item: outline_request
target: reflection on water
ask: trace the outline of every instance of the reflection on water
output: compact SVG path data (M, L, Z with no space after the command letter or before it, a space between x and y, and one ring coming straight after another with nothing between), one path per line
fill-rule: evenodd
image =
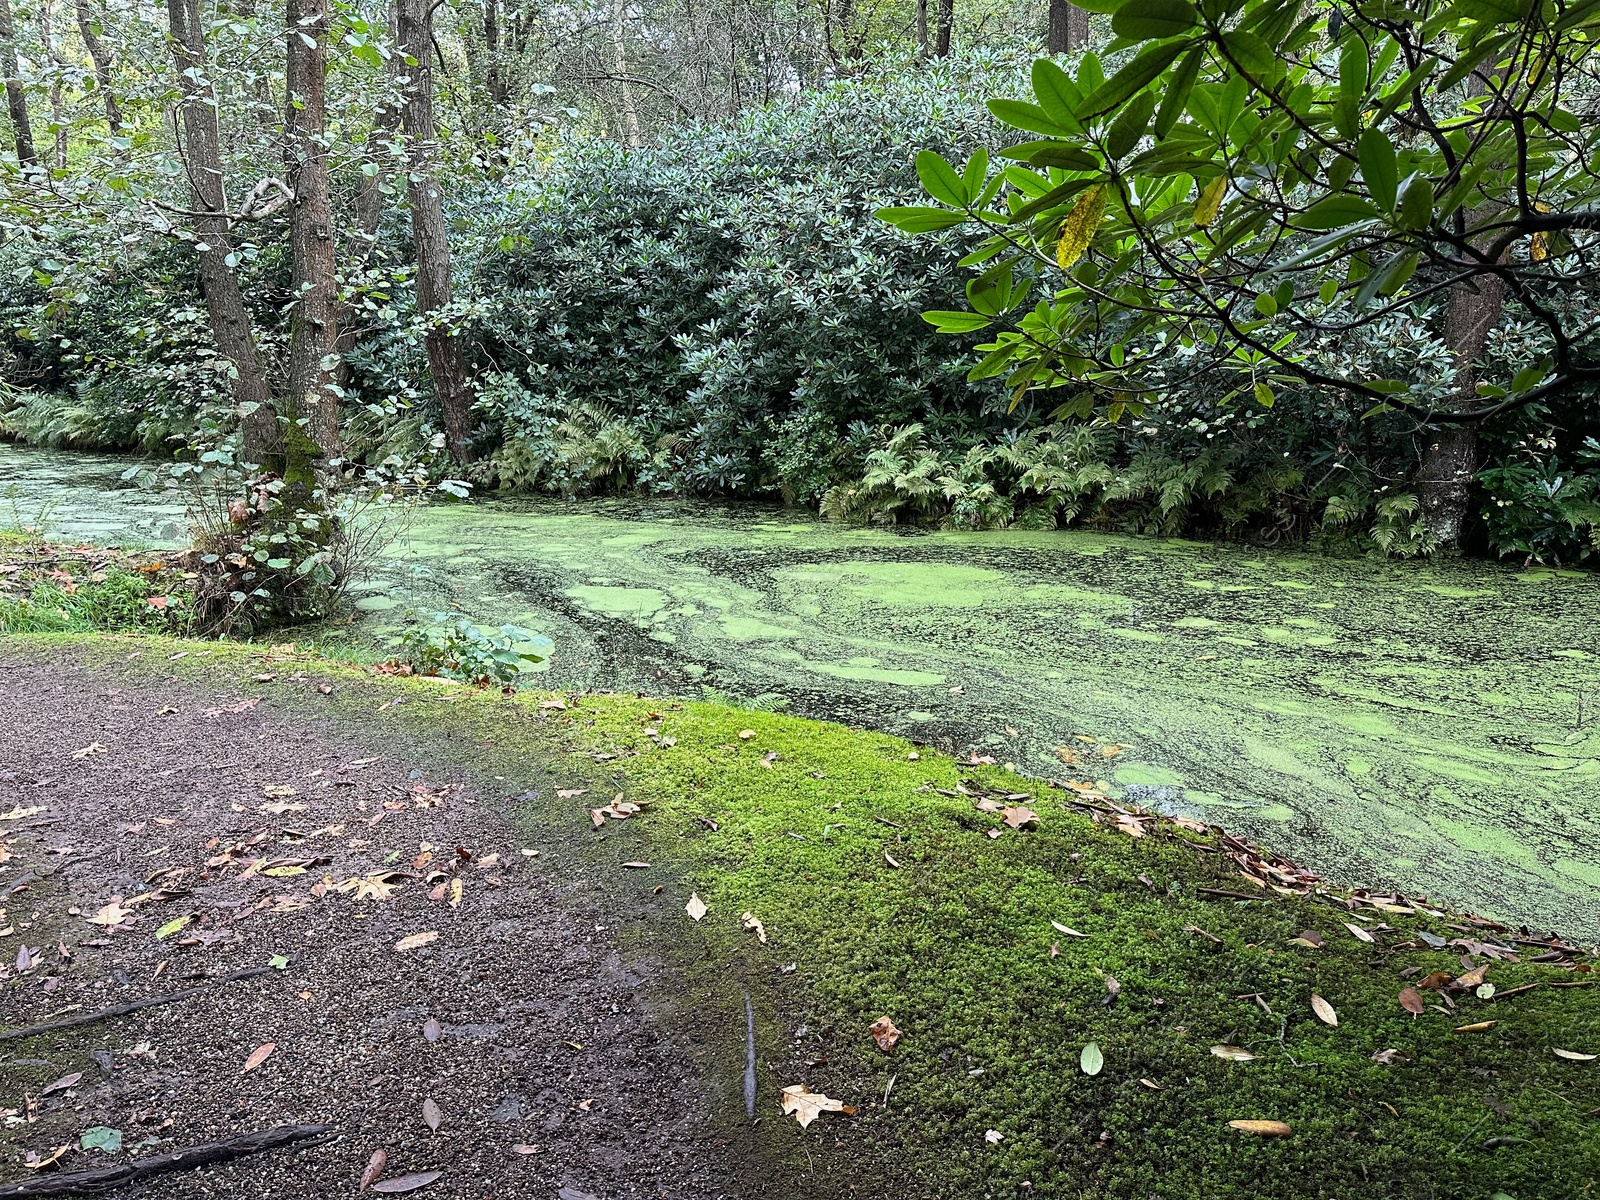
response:
M1467 563L1433 567L1082 533L896 534L831 526L785 509L628 500L581 502L493 500L422 508L398 533L379 572L356 589L362 628L388 637L418 608L451 609L486 623L516 622L555 639L546 677L554 685L699 696L709 692L911 736L962 753L974 751L1033 774L1110 779L1140 803L1203 816L1252 835L1347 881L1425 891L1441 899L1582 934L1599 933L1600 723L1578 716L1600 710L1600 580L1591 575ZM0 447L0 488L15 481L26 505L59 501L50 516L61 534L88 539L173 540L181 513L168 500L107 490L121 473L118 461Z

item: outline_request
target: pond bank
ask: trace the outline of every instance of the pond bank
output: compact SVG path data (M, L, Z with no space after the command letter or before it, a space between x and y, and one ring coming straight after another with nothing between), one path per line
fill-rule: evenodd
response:
M832 526L789 511L635 501L487 501L418 511L357 599L367 627L380 637L410 609L454 607L483 622L516 621L555 639L549 683L695 697L711 693L908 736L1035 774L1109 780L1138 803L1221 822L1351 883L1424 892L1442 901L1588 937L1600 932L1600 868L1591 855L1600 824L1600 582L1591 574L1479 564L1383 563L1075 532L906 535ZM117 462L0 447L0 479L25 475L26 503L58 502L53 517L62 533L91 538L150 536L179 525L181 513L135 494L103 495Z

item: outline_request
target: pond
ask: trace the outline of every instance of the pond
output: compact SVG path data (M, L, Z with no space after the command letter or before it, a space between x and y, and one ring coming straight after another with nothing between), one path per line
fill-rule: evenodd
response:
M357 610L373 637L391 636L411 611L452 607L482 622L523 624L554 639L544 684L728 699L895 733L965 755L972 751L1036 776L1111 779L1134 802L1218 821L1343 882L1398 890L1585 937L1600 931L1600 576L1475 562L1422 565L1076 532L930 533L917 536L831 525L790 509L635 500L493 500L423 507L397 528L379 569L356 589ZM61 537L170 544L182 538L183 507L162 496L116 489L121 459L0 447L0 521L42 518Z

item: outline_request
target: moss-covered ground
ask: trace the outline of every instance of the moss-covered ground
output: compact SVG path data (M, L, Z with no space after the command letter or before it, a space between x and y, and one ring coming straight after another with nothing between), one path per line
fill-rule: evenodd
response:
M1354 901L1342 891L1288 896L1243 879L1216 831L1152 823L1136 838L1118 826L1094 786L1053 788L988 765L971 766L892 737L745 708L611 696L502 695L366 676L360 669L313 661L274 664L275 682L254 682L264 650L104 638L91 645L39 639L0 643L5 653L90 655L115 668L238 680L237 688L468 769L521 804L531 843L547 845L546 870L583 870L612 891L625 950L661 962L664 1019L710 1040L706 1069L734 1144L771 1161L773 1189L814 1196L1186 1198L1553 1198L1591 1195L1600 1177L1600 1064L1555 1053L1600 1054L1600 1015L1588 956L1544 962L1518 931L1490 929L1398 899ZM824 1115L806 1131L778 1117L777 1090L801 1082L857 1107L856 1116ZM742 1104L746 993L757 1013L756 1116L752 1133ZM1036 829L1012 829L978 799L999 790L1037 813ZM595 829L589 810L620 797L643 811ZM890 1053L877 1049L867 1028L886 1014L904 1034ZM1285 1121L1288 1137L1264 1137L1229 1127L1229 1120ZM1083 1049L1099 1046L1105 1068L1085 1075ZM1336 1027L1314 1015L1313 993L1337 1010ZM692 891L709 907L699 924L683 910ZM1405 987L1422 988L1420 1015L1401 1007ZM1423 988L1429 976L1469 982L1455 991ZM1099 745L1080 743L1087 761L1115 765ZM1243 1047L1252 1061L1218 1058L1217 1045ZM742 919L747 911L763 924L765 944Z

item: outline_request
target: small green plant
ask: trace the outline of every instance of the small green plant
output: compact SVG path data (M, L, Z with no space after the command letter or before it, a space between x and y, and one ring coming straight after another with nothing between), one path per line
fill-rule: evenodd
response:
M185 628L190 614L186 596L161 591L151 574L118 568L76 572L56 567L26 573L23 592L10 594L0 590L0 634L120 631L177 632Z
M526 648L531 645L549 646L549 640L524 628L509 624L493 629L476 625L459 616L445 613L432 613L429 623L416 626L406 632L401 641L401 660L415 674L447 677L480 686L512 683L525 666L543 661L543 657Z

